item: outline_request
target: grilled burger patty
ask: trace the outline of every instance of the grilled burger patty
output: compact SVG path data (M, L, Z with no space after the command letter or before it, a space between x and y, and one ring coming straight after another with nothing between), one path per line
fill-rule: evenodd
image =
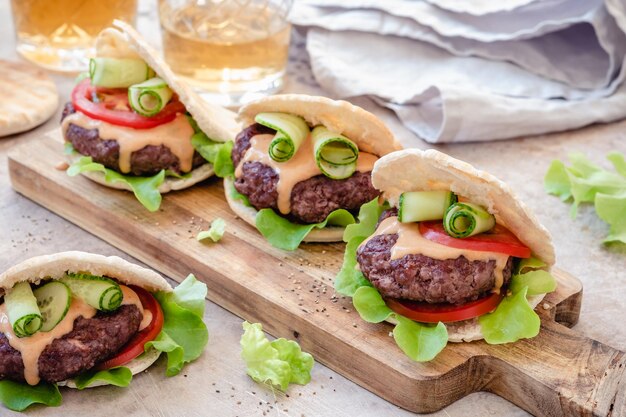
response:
M65 140L71 142L75 150L84 156L91 156L94 162L100 163L108 168L119 172L119 143L113 139L102 140L99 135L98 129L86 129L70 123L67 130ZM131 174L139 176L149 176L157 174L163 169L169 169L181 174L179 159L165 146L148 145L143 148L131 154ZM207 162L200 154L194 151L193 164L194 169ZM71 102L65 104L61 120L76 111Z
M291 197L291 210L290 217L297 221L305 223L317 223L322 221L333 211L340 208L352 211L358 210L361 205L377 197L379 193L371 184L370 172L356 172L350 177L343 180L333 180L321 174L296 184L292 190ZM270 167L259 162L245 162L242 168L242 176L235 180L235 187L239 193L246 195L253 206L258 210L265 208L277 209L278 194L276 188L279 178L278 174ZM250 146L250 139L254 136L260 134L274 134L275 131L259 124L253 124L241 132L237 137L232 153L233 163L237 166Z
M475 300L486 294L494 287L495 281L494 271L496 266L495 261L470 261L463 256L454 259L438 260L423 255L411 254L395 260L391 260L391 250L398 238L398 234L376 235L357 251L357 260L363 274L379 291L385 297L389 297L436 303L444 303L461 304ZM504 283L508 282L512 273L512 257L508 258L507 264L503 271ZM389 216L396 215L395 210L387 210L381 217L380 221Z
M116 354L137 332L143 316L136 305L124 305L111 313L98 312L93 318L87 319L80 317L75 320L73 330L61 338L55 340L43 350L38 362L39 374L42 381L51 382L59 382L76 376L100 363ZM6 336L0 332L0 379L8 379L16 381L24 381L24 366L22 360L21 353L11 347Z

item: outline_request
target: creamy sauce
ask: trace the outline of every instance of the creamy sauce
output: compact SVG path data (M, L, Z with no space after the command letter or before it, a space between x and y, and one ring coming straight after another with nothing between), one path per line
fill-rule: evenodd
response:
M318 175L322 174L315 161L313 142L309 135L292 158L285 162L278 162L273 160L269 155L269 146L274 136L270 134L261 134L251 138L250 143L250 147L246 152L237 167L235 174L236 178L241 177L243 170L243 164L246 162L259 162L265 165L269 166L277 172L279 176L277 187L278 198L277 203L277 207L282 214L287 214L291 212L290 202L292 189L298 183ZM372 154L363 152L359 152L357 164L357 171L362 172L371 171L378 157Z
M6 311L6 307L4 303L0 305L0 333L4 333L12 347L21 353L22 359L24 366L24 375L27 383L31 385L36 385L40 382L38 363L39 358L45 348L55 340L64 336L72 331L74 326L74 321L79 317L83 317L89 319L96 315L97 310L87 304L77 297L72 297L70 307L65 317L50 332L38 332L31 336L23 338L19 338L15 336ZM152 319L152 315L150 311L144 309L138 296L133 290L126 286L120 285L123 295L122 305L136 305L143 316L139 329L140 331L149 325Z
M143 317L139 327L138 331L145 329L149 325L152 320L152 313L148 310L144 310L143 306L137 294L130 288L124 285L120 285L123 294L123 298L122 305L134 305L138 308L141 313Z
M158 146L162 145L168 148L179 160L181 172L188 172L192 169L194 150L191 141L194 131L185 115L180 114L171 122L148 129L136 129L115 125L102 121L93 119L78 111L63 119L62 128L64 137L71 123L85 129L97 129L101 140L116 140L119 145L119 168L122 173L127 173L131 171L131 154L149 145Z
M470 261L485 261L494 260L496 264L494 271L495 281L493 292L499 293L500 289L503 284L503 271L508 261L509 255L489 252L455 248L449 247L429 240L423 237L420 232L418 223L400 223L395 216L384 219L378 227L375 233L363 242L361 246L365 245L373 236L389 234L398 234L398 238L391 250L391 260L399 259L410 254L420 254L431 258L440 260L453 259L463 256Z
M38 332L29 337L21 338L16 337L10 324L6 311L5 304L0 305L0 332L4 333L12 347L21 353L22 359L24 366L24 375L27 383L31 385L36 385L40 382L39 374L38 361L41 354L46 347L56 339L60 338L69 333L73 330L74 322L78 317L91 318L96 314L97 310L77 298L73 298L69 309L66 315L57 326L48 332Z

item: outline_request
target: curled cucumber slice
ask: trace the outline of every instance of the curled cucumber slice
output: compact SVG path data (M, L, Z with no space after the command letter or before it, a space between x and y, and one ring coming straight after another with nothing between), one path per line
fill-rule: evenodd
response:
M278 162L285 162L293 157L307 137L309 133L309 127L302 117L290 114L277 112L264 112L256 115L255 120L258 123L277 131L275 136L269 146L269 154L272 159Z
M91 79L91 84L95 86L109 88L126 88L154 77L154 71L148 66L146 62L140 59L128 59L106 58L90 58L89 71L89 75Z
M59 281L51 281L34 290L33 293L37 301L37 305L41 314L43 323L40 331L47 332L53 329L57 324L61 322L66 315L70 307L71 301L71 292L67 285Z
M128 95L129 103L135 112L147 117L154 116L162 110L172 98L173 92L161 78L156 77L141 83L130 86L128 90Z
M495 217L480 206L470 203L455 203L448 208L445 214L443 225L446 233L455 238L464 238L488 231L495 226Z
M399 199L398 220L404 223L443 219L446 210L453 204L457 202L457 198L455 194L449 191L414 191L412 192L405 192L401 194Z
M37 305L37 301L28 282L21 282L16 284L13 288L7 291L4 298L8 317L14 333L17 337L21 338L30 336L39 331L42 326L42 318L39 309Z
M332 132L323 126L318 126L313 129L311 134L314 145L314 157L319 168L323 174L332 179L344 179L350 177L356 170L359 150L356 144L346 137L334 132Z
M123 294L119 285L114 281L105 277L96 276L85 273L68 273L60 280L69 287L70 291L76 296L82 299L84 302L98 310L107 312L116 310L121 304L123 300Z

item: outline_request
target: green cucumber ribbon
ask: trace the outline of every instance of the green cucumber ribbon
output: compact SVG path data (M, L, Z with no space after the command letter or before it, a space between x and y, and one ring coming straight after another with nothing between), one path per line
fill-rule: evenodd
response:
M469 203L455 203L448 208L445 214L443 225L446 233L455 238L464 238L484 232L489 230L495 226L495 217L489 213L483 208L475 204Z
M100 87L111 88L127 88L134 84L140 83L153 77L156 73L142 59L128 59L106 58L100 58L94 58L90 59L89 68L89 75L92 85Z
M356 144L346 137L334 132L332 132L323 126L318 126L313 129L311 134L314 145L314 157L319 168L323 174L332 179L344 179L350 177L356 170L359 150Z
M128 95L129 103L133 110L139 114L148 117L158 114L167 104L173 96L173 92L161 78L155 77L141 83L130 86L128 90Z
M256 115L255 120L258 123L277 131L273 139L270 144L268 152L271 158L278 162L285 162L293 157L307 137L309 133L309 127L302 117L286 113L272 112L264 112Z
M5 303L9 320L15 334L19 338L30 336L37 332L41 329L43 322L37 303L37 301L28 282L21 282L16 284L13 288L6 293L5 298Z
M119 284L109 278L82 273L68 273L60 280L69 287L72 293L81 299L86 303L96 309L107 312L116 310L121 304L123 300L123 294Z

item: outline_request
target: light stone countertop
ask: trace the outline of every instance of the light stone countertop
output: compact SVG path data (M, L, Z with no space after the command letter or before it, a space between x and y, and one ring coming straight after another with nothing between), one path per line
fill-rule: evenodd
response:
M206 352L198 361L186 367L178 377L165 378L163 360L148 371L136 377L128 389L108 387L81 392L63 389L63 405L58 408L31 407L28 415L57 416L87 414L101 417L122 416L299 416L373 417L414 415L383 400L320 364L315 364L310 385L291 387L286 395L256 384L246 374L238 352L242 320L208 301L205 319L210 331L210 340ZM557 265L581 279L584 286L583 306L577 331L618 349L626 349L626 328L621 321L626 315L626 245L607 247L600 243L607 232L607 226L597 218L591 207L582 206L576 219L569 218L569 206L543 192L542 179L552 159L565 159L569 152L580 151L607 168L605 156L612 149L626 153L626 122L595 126L572 132L499 142L440 146L435 148L467 161L507 182L534 211L553 236L557 254ZM44 125L32 131L0 140L0 271L31 256L65 250L82 250L133 259L92 235L14 192L9 182L6 155L10 148L26 138L39 136L58 125L61 107L57 114ZM486 416L524 416L529 414L504 400L490 393L475 393L432 415L437 417ZM302 37L295 33L285 91L315 94L323 94L311 76ZM0 59L18 59L14 49L14 39L8 0L0 3ZM138 28L155 45L160 44L154 0L142 0ZM402 141L414 136L397 121L391 112L377 107L367 97L351 101L374 112L384 120ZM62 102L67 102L74 78L54 74ZM16 415L0 407L0 416Z

